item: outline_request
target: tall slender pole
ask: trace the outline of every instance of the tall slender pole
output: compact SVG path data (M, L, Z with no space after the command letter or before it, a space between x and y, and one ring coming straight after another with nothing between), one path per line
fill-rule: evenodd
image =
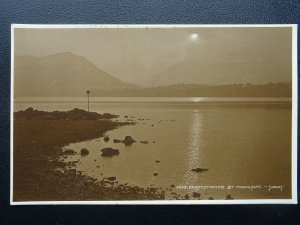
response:
M87 92L86 92L88 96L88 113L89 111L89 97L90 91L88 89Z

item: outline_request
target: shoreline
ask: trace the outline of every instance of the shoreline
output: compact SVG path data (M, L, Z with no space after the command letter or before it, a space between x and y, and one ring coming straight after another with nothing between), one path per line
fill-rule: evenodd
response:
M157 200L164 199L164 193L155 188L141 188L137 186L122 185L110 180L105 180L97 181L93 178L77 173L75 169L67 169L70 163L60 162L59 158L64 155L62 148L68 144L92 139L100 137L103 137L104 133L122 126L135 124L131 122L117 122L110 120L119 116L108 114L100 114L77 109L65 112L56 111L52 112L47 112L35 110L28 108L27 110L14 112L14 141L13 196L13 201L43 201L94 200ZM61 170L65 172L57 171Z

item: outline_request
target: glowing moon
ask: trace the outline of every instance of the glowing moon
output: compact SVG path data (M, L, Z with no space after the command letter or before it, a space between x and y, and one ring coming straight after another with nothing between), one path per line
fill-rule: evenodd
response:
M199 40L199 35L195 33L194 33L190 35L189 38L191 41L196 42Z

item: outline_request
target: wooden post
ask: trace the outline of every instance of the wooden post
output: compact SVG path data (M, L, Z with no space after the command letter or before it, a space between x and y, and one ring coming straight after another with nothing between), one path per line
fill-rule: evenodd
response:
M89 98L90 90L87 90L86 92L88 96L88 113L89 111Z

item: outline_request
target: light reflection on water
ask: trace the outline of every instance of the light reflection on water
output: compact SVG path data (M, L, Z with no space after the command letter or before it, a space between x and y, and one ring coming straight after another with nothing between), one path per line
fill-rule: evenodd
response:
M192 113L190 122L188 140L186 161L185 162L188 169L185 174L184 177L184 183L187 184L191 184L189 185L195 184L198 180L196 175L191 170L196 168L203 167L204 163L203 157L204 151L202 144L204 140L203 140L202 136L203 130L203 117L202 113L197 110L193 110L193 113Z

